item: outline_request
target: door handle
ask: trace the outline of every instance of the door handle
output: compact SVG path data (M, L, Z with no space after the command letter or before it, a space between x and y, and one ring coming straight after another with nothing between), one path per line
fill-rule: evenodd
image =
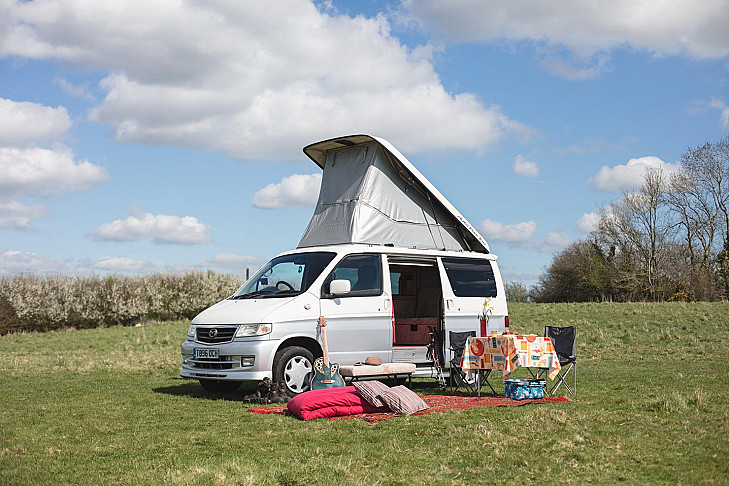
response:
M390 308L391 303L390 299L385 299L384 304L384 306L385 310L389 310Z
M447 299L446 302L446 307L448 310L452 310L453 306L453 301L449 299Z

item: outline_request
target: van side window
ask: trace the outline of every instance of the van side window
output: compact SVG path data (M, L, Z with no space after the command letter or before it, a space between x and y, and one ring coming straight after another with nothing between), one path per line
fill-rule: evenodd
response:
M381 257L378 255L351 255L343 259L326 279L322 289L323 296L329 294L329 285L332 280L338 280L345 279L350 281L351 287L351 292L345 296L378 296L383 293L382 278L382 268Z
M483 259L461 258L443 258L442 261L455 296L464 297L497 297L497 288L493 270L490 261Z

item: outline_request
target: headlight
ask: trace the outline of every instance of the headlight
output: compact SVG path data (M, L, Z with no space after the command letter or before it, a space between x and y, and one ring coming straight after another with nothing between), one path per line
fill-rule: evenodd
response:
M190 325L188 329L187 336L189 338L194 338L195 336L197 326L195 325Z
M268 334L272 332L272 324L268 323L263 324L242 324L238 329L235 336L236 338L240 337L244 337L257 336Z

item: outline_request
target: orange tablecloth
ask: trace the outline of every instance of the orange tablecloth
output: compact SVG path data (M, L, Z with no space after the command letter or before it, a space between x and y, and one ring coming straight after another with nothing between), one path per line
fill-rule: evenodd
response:
M548 379L554 379L561 368L558 357L554 349L552 342L549 338L530 335L516 335L512 334L487 337L472 337L468 339L465 348L461 367L466 370L489 369L502 370L504 379L518 367L549 368Z

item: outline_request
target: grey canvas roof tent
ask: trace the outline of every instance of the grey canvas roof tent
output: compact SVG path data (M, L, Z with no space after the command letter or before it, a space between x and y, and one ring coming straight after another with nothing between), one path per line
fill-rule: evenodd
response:
M489 253L489 247L481 235L425 177L393 146L382 138L364 134L346 136L318 142L305 147L303 152L324 170L318 201L313 216L299 244L298 248L347 243L381 245L410 248Z

